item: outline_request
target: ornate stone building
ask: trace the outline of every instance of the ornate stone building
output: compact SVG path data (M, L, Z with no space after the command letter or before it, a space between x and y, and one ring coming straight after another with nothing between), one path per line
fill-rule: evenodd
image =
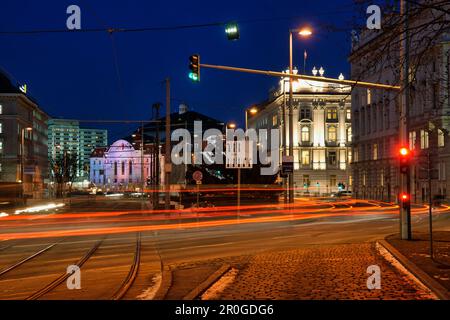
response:
M293 80L293 114L294 126L293 130L294 164L294 185L297 194L329 194L339 190L339 186L351 190L352 182L349 165L352 160L352 151L350 147L352 139L350 87L346 86L324 83L319 80L325 71L314 68L313 75L318 76L316 81ZM289 78L280 79L279 88L271 94L269 101L253 106L246 111L247 127L255 129L280 129L280 154L284 145L283 129L286 133L286 148L289 149L289 114L288 110L289 102Z

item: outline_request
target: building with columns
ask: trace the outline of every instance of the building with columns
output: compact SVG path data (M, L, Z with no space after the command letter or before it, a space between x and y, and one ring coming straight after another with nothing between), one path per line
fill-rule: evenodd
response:
M351 87L321 82L320 78L324 76L325 71L322 67L318 70L313 68L313 75L317 77L317 81L293 80L293 142L289 141L289 78L284 78L280 80L278 89L272 92L269 100L246 110L247 127L255 129L280 129L280 151L282 155L284 146L289 150L289 144L293 143L294 153L294 185L296 193L309 194L328 194L338 191L340 186L351 191L352 179L349 165L352 160L352 151L350 147L352 139L351 114ZM344 79L341 73L340 78Z

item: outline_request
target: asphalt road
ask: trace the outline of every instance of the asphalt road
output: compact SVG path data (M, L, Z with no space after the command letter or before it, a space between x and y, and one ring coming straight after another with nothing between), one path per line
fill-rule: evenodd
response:
M68 266L76 263L100 241L100 245L82 266L82 290L68 290L65 280L39 299L110 299L127 277L135 255L137 234L141 234L141 250L138 276L124 298L151 297L151 292L160 279L161 266L171 266L207 260L302 248L315 245L344 244L371 242L398 231L399 227L397 209L387 204L352 200L336 201L298 199L293 209L286 208L283 204L262 205L246 204L238 211L232 207L202 209L198 212L187 211L155 212L146 208L138 201L100 199L87 203L81 201L54 211L27 213L0 218L0 299L25 299L65 273ZM434 230L450 230L449 209L445 206L434 213ZM426 208L416 208L413 213L413 229L419 231L426 231L428 226ZM46 250L22 264L8 271L10 267L42 250Z

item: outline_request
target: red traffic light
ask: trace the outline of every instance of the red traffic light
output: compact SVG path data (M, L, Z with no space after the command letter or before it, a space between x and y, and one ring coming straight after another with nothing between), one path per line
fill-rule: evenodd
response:
M410 154L410 150L408 149L409 148L404 147L400 148L399 152L400 156L405 157L409 156Z
M404 202L405 202L409 201L410 197L408 193L401 193L400 196L400 200Z

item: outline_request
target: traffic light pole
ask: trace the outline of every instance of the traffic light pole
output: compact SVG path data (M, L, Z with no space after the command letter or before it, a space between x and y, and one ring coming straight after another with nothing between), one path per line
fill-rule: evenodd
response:
M170 157L171 153L170 146L171 148L170 138L171 140L170 133L170 128L171 124L170 117L170 80L168 77L166 80L166 125L165 136L166 134L165 141L165 182L164 180L165 188L165 209L168 210L170 209L170 181L171 165L171 161Z
M404 18L402 29L403 32L400 32L401 41L400 52L400 63L402 63L400 74L401 93L400 96L399 139L400 146L404 147L408 146L408 122L409 88L409 34L408 30L409 24L408 18L409 10L409 6L407 0L401 0L400 17ZM411 211L410 198L406 206L402 202L399 207L400 219L400 235L402 240L411 240ZM399 171L399 195L406 193L410 197L410 166L406 172Z

